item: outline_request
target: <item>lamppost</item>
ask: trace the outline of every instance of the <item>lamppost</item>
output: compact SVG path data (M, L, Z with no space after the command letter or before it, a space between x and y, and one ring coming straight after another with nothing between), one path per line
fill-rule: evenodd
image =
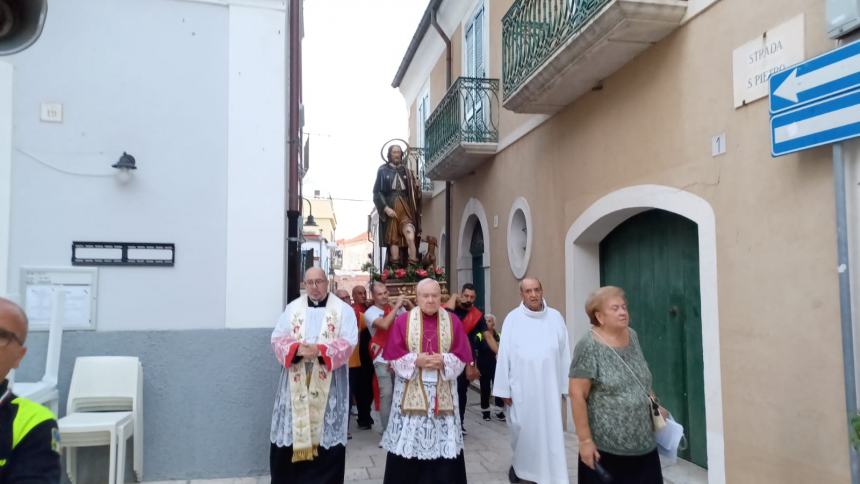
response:
M291 301L299 297L302 274L304 270L301 263L303 259L303 252L301 248L302 231L298 228L303 205L301 201L307 201L309 208L309 214L303 225L308 226L317 227L318 226L312 214L312 206L310 200L304 197L296 196L296 203L298 210L290 211L290 235L288 239L288 247L287 302Z
M300 197L303 201L307 202L309 209L309 213L307 218L304 222L303 226L314 227L318 227L319 225L315 220L312 211L312 205L309 199L305 197ZM322 265L322 233L320 230L320 268ZM304 265L302 270L305 270Z
M315 220L312 214L312 205L310 201L310 200L305 197L301 197L304 201L308 202L309 212L308 218L304 221L304 226L308 226L317 227L318 225Z

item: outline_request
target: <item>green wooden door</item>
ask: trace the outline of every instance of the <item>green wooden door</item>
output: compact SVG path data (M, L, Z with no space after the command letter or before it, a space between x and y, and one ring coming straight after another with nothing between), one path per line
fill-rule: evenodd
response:
M474 304L483 312L485 309L485 282L483 262L484 248L484 244L482 228L478 221L474 227L470 243L470 252L472 260L472 282L476 289L476 299Z
M662 210L651 210L632 217L614 229L600 244L600 271L601 285L614 285L623 288L627 295L631 326L637 331L643 351L653 375L655 391L663 404L684 427L688 443L687 449L679 452L679 456L703 467L707 465L703 372L703 361L698 256L698 236L696 224L685 218Z

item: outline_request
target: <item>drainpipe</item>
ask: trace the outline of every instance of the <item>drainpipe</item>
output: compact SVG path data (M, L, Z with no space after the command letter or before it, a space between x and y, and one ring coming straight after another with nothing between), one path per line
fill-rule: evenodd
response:
M445 190L445 232L446 236L445 245L445 259L446 275L449 291L453 292L451 277L452 268L451 263L451 241L452 237L451 232L452 191L452 181L446 181ZM451 87L452 81L452 55L451 40L447 36L437 21L437 11L441 2L431 12L431 23L446 45L446 92Z
M434 8L431 12L431 23L438 33L446 45L446 90L452 85L452 55L451 40L447 36L437 21L437 11L441 3Z
M301 0L290 0L288 13L289 33L287 49L289 53L289 64L287 74L289 81L289 92L287 130L288 172L286 183L288 190L287 212L288 226L287 242L285 256L287 261L286 282L286 298L283 305L299 297L300 264L299 247L300 190L299 183L299 152L301 145L301 136L299 126L299 108L301 100Z

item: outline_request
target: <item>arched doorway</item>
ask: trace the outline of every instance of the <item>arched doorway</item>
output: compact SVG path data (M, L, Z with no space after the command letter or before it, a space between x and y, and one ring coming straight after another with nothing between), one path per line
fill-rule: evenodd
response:
M485 311L485 287L484 266L483 262L485 249L484 245L483 232L480 222L476 222L472 232L469 250L471 257L472 282L476 289L477 298L474 304L483 311Z
M600 257L600 284L623 287L627 295L631 327L636 330L645 356L653 375L653 388L663 404L684 427L688 447L678 452L679 456L700 466L707 467L701 314L699 275L698 233L696 224L681 216L662 210L648 210L631 217L613 229L599 244Z
M665 210L696 223L698 240L698 258L706 425L707 433L707 474L709 484L725 484L725 442L724 438L718 293L716 227L715 213L708 201L688 191L674 187L655 185L636 185L613 191L596 200L578 216L569 228L565 238L565 281L566 319L570 336L574 345L590 330L587 314L582 309L589 294L600 285L600 243L617 227L635 215L654 209Z
M490 273L490 255L491 251L487 217L482 205L476 198L470 198L464 206L459 229L456 248L456 281L452 280L452 291L458 291L464 283L472 283L481 286L478 291L478 303L485 312L492 312L492 293Z

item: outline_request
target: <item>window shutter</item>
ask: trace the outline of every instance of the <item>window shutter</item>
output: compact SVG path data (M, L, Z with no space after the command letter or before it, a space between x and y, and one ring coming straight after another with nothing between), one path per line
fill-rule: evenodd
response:
M475 51L474 47L475 29L475 23L473 22L468 25L465 36L466 50L466 75L469 77L475 77Z
M475 70L474 77L478 77L481 78L486 77L485 68L484 50L483 46L484 16L484 10L482 6L474 18L474 46Z

